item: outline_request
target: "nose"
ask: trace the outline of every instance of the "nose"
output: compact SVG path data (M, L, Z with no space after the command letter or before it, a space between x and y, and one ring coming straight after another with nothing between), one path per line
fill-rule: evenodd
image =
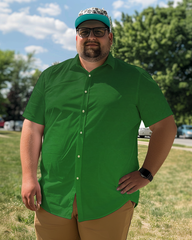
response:
M93 32L93 30L91 30L89 35L88 38L95 39L96 38Z

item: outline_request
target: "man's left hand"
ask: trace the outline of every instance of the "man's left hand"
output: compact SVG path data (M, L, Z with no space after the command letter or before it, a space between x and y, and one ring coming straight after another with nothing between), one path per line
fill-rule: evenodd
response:
M121 190L122 195L123 194L125 193L130 194L136 191L145 186L150 182L149 180L142 177L141 176L139 171L135 171L135 172L130 173L122 177L119 181L119 185L120 185L117 189L117 190Z

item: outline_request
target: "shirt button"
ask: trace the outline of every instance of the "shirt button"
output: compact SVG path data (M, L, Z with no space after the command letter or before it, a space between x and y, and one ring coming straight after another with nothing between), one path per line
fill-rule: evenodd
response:
M82 110L82 113L85 113L85 110Z
M80 134L82 134L82 131L80 131Z
M91 74L89 74L89 77L91 77Z
M80 155L78 155L78 158L80 158Z
M87 93L87 90L85 90L85 93Z
M79 180L79 177L78 177L75 179Z

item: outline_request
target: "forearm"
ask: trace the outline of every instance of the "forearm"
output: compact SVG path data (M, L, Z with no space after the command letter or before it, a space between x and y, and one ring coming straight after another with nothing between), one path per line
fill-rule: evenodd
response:
M167 119L164 120L168 123L163 126L161 126L154 128L150 139L148 150L145 160L143 164L143 168L145 168L150 171L153 176L155 175L165 160L168 155L173 143L176 133L176 127L173 121L172 122Z
M39 205L41 202L41 189L39 184L37 180L37 170L38 162L42 144L42 138L44 130L44 126L30 121L26 119L24 120L20 144L20 153L22 169L22 192L21 190L22 199L26 207L31 210L36 211L37 209L37 204L34 203L34 196L36 196L37 202Z
M144 162L142 167L150 171L153 176L154 176L161 166L165 160L170 150L174 140L176 133L176 127L173 116L170 116L158 122L151 126L149 127L152 131L151 139L150 140L147 154ZM119 186L116 190L121 190L122 195L126 192L128 193L126 194L131 194L136 191L145 186L150 182L148 179L144 178L140 175L139 171L134 171L122 177L119 181Z
M31 178L35 179L37 175L37 171L38 161L40 154L42 142L42 135L40 132L36 131L29 126L25 126L22 131L20 146L20 155L21 159L22 171L23 179L27 179L26 180Z

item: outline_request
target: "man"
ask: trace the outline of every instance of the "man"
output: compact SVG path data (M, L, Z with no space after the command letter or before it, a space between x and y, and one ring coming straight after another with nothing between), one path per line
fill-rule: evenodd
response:
M22 184L22 196L24 204L31 210L36 211L35 218L35 227L38 240L105 240L126 240L134 208L138 204L139 194L139 189L145 186L150 182L165 160L171 148L176 132L176 128L171 111L163 95L148 73L140 68L130 65L112 57L110 50L113 40L109 18L105 9L91 8L81 12L76 20L75 25L77 32L76 38L77 56L73 58L51 67L44 71L38 80L23 116L26 118L24 122L21 139L21 158L23 175ZM137 155L137 136L141 119L152 131L148 151L142 166L139 170ZM37 170L39 155L42 150L41 169L41 179L37 181ZM34 202L35 195L37 200L37 206Z

